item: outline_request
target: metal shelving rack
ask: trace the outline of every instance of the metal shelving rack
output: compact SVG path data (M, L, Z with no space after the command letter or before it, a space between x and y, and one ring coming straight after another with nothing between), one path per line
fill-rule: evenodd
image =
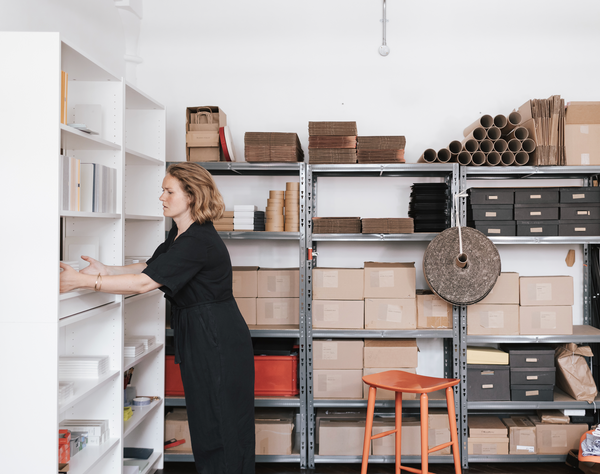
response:
M556 388L553 402L529 402L512 401L494 402L469 402L466 390L467 385L466 346L472 343L580 343L600 342L600 329L590 326L590 296L589 244L600 244L600 235L588 237L489 237L495 245L562 244L574 244L583 246L583 325L574 326L573 335L507 336L470 336L466 334L466 307L461 308L461 333L463 338L461 342L461 416L460 433L462 440L462 449L461 456L463 468L468 468L469 462L564 462L566 455L502 455L492 456L468 455L468 412L488 413L492 411L507 413L519 410L556 409L589 409L589 403L576 401ZM460 167L460 191L467 190L467 179L492 180L537 179L581 179L583 186L591 185L591 177L600 174L600 167L590 166L556 166L540 167L534 166L497 168ZM466 223L466 199L461 197L461 220Z
M452 196L458 193L460 188L459 164L384 164L315 165L308 164L307 168L306 205L306 237L309 254L306 267L306 333L307 405L308 467L314 469L316 463L361 463L361 456L315 456L315 408L320 407L357 408L366 406L367 400L313 400L313 390L312 343L314 338L444 338L444 376L458 378L461 371L459 354L461 337L460 308L455 306L453 310L453 329L441 330L409 330L405 331L387 330L313 330L311 309L312 297L312 269L316 267L318 255L317 248L318 242L430 242L438 233L395 234L312 234L312 217L317 217L318 177L442 177L448 185ZM369 463L394 463L394 456L370 456ZM453 463L452 456L432 456L429 463ZM376 409L393 408L394 402L390 400L376 401ZM445 399L430 398L430 407L446 407ZM419 404L418 400L403 401L404 408L417 408ZM405 456L403 462L420 463L420 456ZM461 397L455 390L456 413L459 414ZM466 346L462 358L466 361Z
M306 270L305 266L306 252L306 165L302 163L258 163L236 162L203 162L198 164L215 176L298 176L300 184L300 232L218 232L223 240L278 240L299 241L299 328L266 328L262 326L250 326L251 337L272 338L291 338L299 340L299 396L279 398L255 398L255 407L282 408L299 408L300 422L295 428L300 431L299 453L290 455L256 455L256 462L291 463L298 463L302 469L306 468L307 453L306 442L307 411L306 392L306 309ZM194 462L193 454L171 454L165 453L165 461ZM185 406L185 399L181 397L167 397L164 406ZM166 329L166 336L173 336L173 329Z

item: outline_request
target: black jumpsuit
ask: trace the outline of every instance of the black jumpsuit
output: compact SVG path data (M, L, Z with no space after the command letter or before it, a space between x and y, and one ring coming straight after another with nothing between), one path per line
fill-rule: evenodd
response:
M197 471L202 474L254 474L255 437L254 418L254 360L250 333L232 295L232 271L228 250L211 222L203 224L194 223L176 239L177 229L174 225L165 241L147 262L147 267L143 272L159 284L172 305L173 325L175 337L175 361L180 365L185 394L192 445Z

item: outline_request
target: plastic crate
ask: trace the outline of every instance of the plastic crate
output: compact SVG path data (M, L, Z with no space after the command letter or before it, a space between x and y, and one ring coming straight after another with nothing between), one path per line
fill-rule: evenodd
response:
M174 360L175 356L173 355L167 355L165 359L165 396L184 396L184 390L182 381L180 368L178 364L175 364Z
M298 355L282 356L273 356L259 355L254 357L255 369L255 396L294 396L299 394L298 381Z

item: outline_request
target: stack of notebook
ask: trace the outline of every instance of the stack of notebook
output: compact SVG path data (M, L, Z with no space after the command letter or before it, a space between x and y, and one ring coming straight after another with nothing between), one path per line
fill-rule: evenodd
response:
M245 160L248 162L299 162L303 161L304 154L297 134L293 133L263 132L246 132L244 140L245 142Z
M109 366L109 360L108 356L61 356L59 359L59 380L69 379L90 378L98 378L107 373Z
M361 222L360 217L313 217L313 234L334 233L361 233Z
M127 341L126 339L124 346L124 358L134 358L139 356L145 352L144 344L140 341Z
M356 145L357 141L357 131L356 122L309 122L309 149L310 163L315 164L332 164L357 163Z
M154 348L156 341L156 336L126 336L124 339L126 346L129 342L129 344L135 344L140 343L143 345L144 351L148 351Z
M73 393L74 382L59 381L58 402L60 404L72 397Z
M362 218L362 233L393 234L414 233L414 222L412 218Z
M451 201L448 194L448 186L444 183L414 183L411 187L411 200L409 206L409 217L414 218L414 232L441 232L450 226Z
M369 136L367 137L358 137L357 146L357 157L358 163L405 163L404 152L406 141L405 136Z
M234 205L233 230L236 231L265 231L265 212L256 210L256 206L252 205Z

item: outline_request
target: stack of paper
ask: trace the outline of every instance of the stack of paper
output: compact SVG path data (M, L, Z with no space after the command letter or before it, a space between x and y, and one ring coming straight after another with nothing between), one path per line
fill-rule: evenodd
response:
M358 137L357 150L357 158L359 163L405 163L404 152L406 141L405 136L369 136L367 137Z
M139 341L135 342L126 340L124 346L124 358L133 358L137 357L145 352L144 342Z
M467 364L492 365L509 365L509 354L501 350L487 347L474 347L469 346L467 349Z
M156 343L156 336L126 336L124 339L125 345L130 344L135 344L139 343L143 344L144 350L147 351L153 349Z
M413 233L414 231L414 222L412 218L362 218L362 233L392 234Z
M234 205L233 230L236 231L265 231L265 211L257 211L256 206L252 205Z
M261 132L246 132L244 140L245 142L245 158L247 162L302 162L304 155L297 133Z
M234 211L224 211L222 218L217 220L213 221L214 228L218 231L234 231Z
M109 366L109 356L61 356L59 359L59 380L86 378L98 378L107 373Z
M361 233L361 221L360 217L313 217L313 234L332 233Z
M80 432L87 433L87 444L91 446L98 446L106 442L110 438L109 421L104 419L103 420L93 419L66 419L60 422L59 427L61 429L67 429L72 432Z
M73 395L74 382L59 381L58 401L60 405L65 401L72 397Z
M124 263L125 261L125 265L129 265L137 263L144 263L151 257L147 256L125 256Z
M415 183L410 187L412 189L408 215L414 219L414 232L440 232L446 229L450 224L450 219L451 203L448 194L448 186L444 183Z
M357 131L356 122L309 122L308 126L309 130L309 146L310 162L313 164L352 163L356 163L357 159L356 149L357 137Z

